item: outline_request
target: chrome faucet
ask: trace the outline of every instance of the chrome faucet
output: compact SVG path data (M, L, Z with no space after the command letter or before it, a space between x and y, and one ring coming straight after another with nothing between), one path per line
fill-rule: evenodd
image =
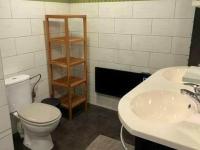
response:
M185 94L191 96L193 98L200 104L200 85L199 85L192 83L184 83L184 85L188 85L193 87L194 88L194 92L190 91L186 89L181 89L180 92L181 90L181 94Z

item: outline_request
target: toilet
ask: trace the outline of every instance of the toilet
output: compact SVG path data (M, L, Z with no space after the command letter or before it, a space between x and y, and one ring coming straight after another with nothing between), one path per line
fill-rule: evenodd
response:
M48 150L52 149L54 145L53 144L50 133L57 127L61 118L61 114L60 110L53 106L47 104L39 103L32 103L31 93L31 89L30 76L28 75L20 75L16 76L5 79L6 89L7 96L10 110L10 113L19 118L21 123L24 130L24 145L30 149L33 150Z

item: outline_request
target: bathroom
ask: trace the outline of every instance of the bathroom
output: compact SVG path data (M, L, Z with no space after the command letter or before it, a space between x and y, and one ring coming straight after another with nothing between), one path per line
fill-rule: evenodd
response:
M176 91L177 103L173 103L173 107L179 106L177 110L170 107L171 115L177 115L172 112L185 114L183 101L179 101L179 96L185 96L178 91L181 89L194 90L198 92L198 85L185 85L181 84L187 66L198 66L200 62L199 40L200 34L198 29L200 13L198 0L0 0L0 115L0 150L25 150L29 149L46 150L102 150L145 149L140 145L145 145L148 149L159 150L172 149L185 150L200 149L200 137L198 116L193 116L194 123L180 125L171 118L166 117L167 121L163 127L160 123L152 125L152 120L143 125L141 120L135 121L129 112L128 99L145 90L157 90L155 96L164 97L163 92L158 92L163 88L167 89L169 95ZM80 70L84 72L85 78L81 87L73 92L85 94L87 98L82 100L72 111L67 104L62 106L58 97L65 92L65 88L59 89L53 89L51 78L56 71L56 76L67 73L60 70L64 64L58 65L50 60L50 50L54 51L53 55L59 56L66 52L65 42L57 42L51 50L50 38L48 31L53 31L55 35L64 35L66 24L60 16L71 16L68 26L72 36L83 37L82 41L69 45L74 56L79 55L83 49L85 53L82 62L74 63L80 65L71 72L81 75ZM10 99L12 99L12 106L17 100L17 93L10 91L8 87L12 87L13 83L27 83L21 92L29 95L23 97L25 103L31 103L34 96L35 112L37 119L47 119L51 109L57 115L56 122L49 133L45 143L43 137L38 134L33 136L26 130L24 131L26 120L20 119L20 111L16 110L11 111L11 104ZM142 103L131 103L132 106L138 106L139 115L147 114L144 110L158 114L156 107L142 108ZM196 104L186 102L190 113L197 108ZM136 87L139 83L129 86L131 82L130 77L134 80L140 75L140 85ZM200 80L196 79L184 82L199 84ZM170 70L161 70L170 67L180 68L174 72ZM168 82L161 78L161 71L163 73ZM10 80L18 77L21 78L16 82ZM57 67L52 74L52 64ZM199 76L198 67L194 67L195 71ZM193 99L187 95L185 101ZM50 106L40 102L51 102ZM168 103L162 102L167 105L163 109L168 109ZM49 111L43 111L47 105ZM115 74L122 76L116 79ZM130 126L133 120L135 126ZM46 23L52 18L50 24ZM171 133L165 135L164 131ZM173 79L168 77L175 75ZM184 116L178 115L179 119ZM57 22L54 17L59 18ZM137 124L141 129L136 128Z

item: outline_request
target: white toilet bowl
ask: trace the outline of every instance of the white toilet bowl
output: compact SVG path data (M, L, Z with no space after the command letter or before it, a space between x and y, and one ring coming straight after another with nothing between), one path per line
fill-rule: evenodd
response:
M9 106L10 113L11 113L15 116L20 119L22 126L24 130L24 145L31 149L32 150L49 150L53 148L53 144L50 133L56 128L59 122L61 117L61 113L60 110L53 106L41 103L32 103L31 89L32 89L30 81L30 76L28 75L20 75L16 76L5 79L5 82L7 95Z
M49 150L53 148L53 144L50 133L56 128L59 122L61 117L61 113L60 110L53 106L41 103L34 103L19 110L18 113L20 119L24 130L24 145L31 149L32 150Z

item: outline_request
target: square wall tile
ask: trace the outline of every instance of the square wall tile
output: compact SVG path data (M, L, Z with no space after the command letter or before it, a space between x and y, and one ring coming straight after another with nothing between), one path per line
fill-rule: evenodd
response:
M98 12L99 14L98 9L99 11L98 3L73 3L68 5L70 5L70 14L76 14L87 15L87 17L98 17Z
M11 6L12 14L13 18L44 18L45 11L44 6L44 2L40 1L32 1L16 0L11 0Z
M47 56L46 51L38 51L40 52L35 52L35 62L36 66L42 66L47 64Z
M98 18L100 19L88 19L88 32L92 32L107 33L114 33L115 26L114 21L114 19L110 19L104 18L106 19L102 18Z
M192 1L192 0L176 0L176 5L175 14L175 18L192 18L194 17L195 7L194 7L191 5Z
M144 67L148 66L150 54L149 52L138 52L134 51L133 53L134 57L134 61L133 65L138 66L144 66Z
M114 34L99 34L99 47L106 48L116 48L116 35Z
M4 57L12 56L16 55L16 51L15 40L14 38L7 38L9 39L4 39L0 40L0 44L1 56Z
M132 45L133 50L145 51L158 52L168 53L171 52L171 37L157 36L140 36L136 35L131 39L133 39L132 42L133 42Z
M26 36L31 34L30 20L26 19L1 19L0 22L0 38L6 38L13 37Z
M150 69L147 67L141 67L135 66L131 66L131 70L132 72L141 73L150 73Z
M149 61L149 53L147 52L135 52L131 51L119 50L117 56L117 63L122 64L139 66L147 66Z
M43 19L31 19L31 31L32 35L37 35L46 33L44 32L45 28L45 25L43 24L45 24Z
M99 17L112 18L131 18L132 16L132 11L133 3L131 2L102 2L104 3L99 3Z
M192 33L193 25L193 19L175 19L174 21L173 19L173 24L174 28L173 29L173 36L178 36L187 37L191 37Z
M0 132L2 133L7 131L5 130L9 130L11 128L10 117L9 110L8 106L4 106L0 108L0 120L3 120L0 125ZM14 149L10 147L13 147L9 145L11 145L11 141L13 141L9 139L8 141L8 139L3 142L1 141L4 140L5 137L3 137L3 139L1 134L1 139L0 143L1 142L0 144L2 149L5 149L3 150L8 149L12 150Z
M13 14L14 19L15 18L28 18L30 17L30 13L29 11L30 7L28 3L28 2L21 0L13 0L9 1L11 2L11 10Z
M6 93L5 84L4 80L0 80L0 92L1 90L0 95L0 107L7 104Z
M89 50L89 59L91 60L104 61L108 62L112 62L114 61L116 57L115 58L116 51L114 49L110 49L100 48L90 47Z
M182 55L165 54L159 53L151 53L150 62L150 67L154 68L158 68L158 69L167 67L176 66L186 66L188 63L188 56Z
M175 1L175 0L157 0L155 1L136 1L134 2L133 13L134 18L172 18L174 17Z
M115 40L116 38L116 47L117 49L121 49L130 50L131 48L131 42L132 38L131 35L121 34L117 34L114 36L116 36Z
M30 11L29 9L29 17L32 18L43 18L44 20L45 15L45 11L44 2L40 1L28 1L30 9L29 7Z
M68 14L69 12L69 4L67 3L63 3L49 2L45 2L45 13L48 14L54 14L59 15Z
M170 36L168 35L173 35L173 20L169 19L154 19L152 25L152 34L155 35L166 35Z
M98 33L87 33L88 35L88 46L93 47L98 47L99 43L99 37Z
M32 76L36 75L37 74L41 74L42 77L41 80L44 80L48 78L48 76L47 65L42 65L44 66L40 66L29 69L24 71L20 71L19 74L26 74ZM36 79L31 82L34 83L37 81L37 80Z
M48 81L48 68L47 64L45 65L39 66L36 68L36 72L40 73L42 76L42 80L43 80L47 79Z
M143 35L147 35L151 34L151 20L149 19L116 19L115 22L115 31L116 33L125 34L134 34Z
M88 19L87 26L88 32L97 32L98 34L99 30L99 20L95 18L96 19L90 19L92 18ZM112 21L113 26L114 28L114 21ZM107 20L108 20L108 19L107 18ZM108 30L109 30L109 29L108 28Z
M131 35L115 34L99 34L99 47L106 48L124 49L130 50L131 48Z
M191 38L185 38L177 37L173 37L172 46L172 53L174 54L178 54L189 55L191 42Z
M4 75L14 74L15 73L25 70L30 69L34 67L34 55L33 53L29 53L27 54L15 56L4 58L3 59L3 63Z
M191 19L154 19L152 25L152 34L155 35L160 35L175 36L190 37L192 32L193 22L193 20Z
M0 54L0 80L3 80L4 79L4 73L3 72L2 58ZM0 53L1 54L1 53Z
M10 1L8 0L0 0L0 18L11 18L12 17L10 9Z
M16 38L16 49L18 54L22 54L36 51L45 50L45 43L44 36L42 35L38 35L40 36L32 36L24 37Z

